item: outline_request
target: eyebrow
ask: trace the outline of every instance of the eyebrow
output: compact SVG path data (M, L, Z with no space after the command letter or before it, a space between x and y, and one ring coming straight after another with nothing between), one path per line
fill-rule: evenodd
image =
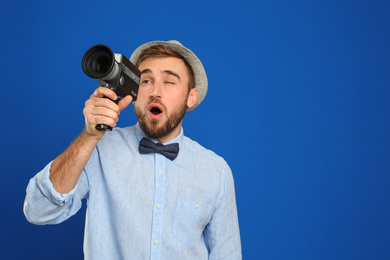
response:
M179 75L176 73L170 70L166 70L162 72L165 74L170 75L177 77L180 80L181 79ZM146 70L141 71L141 75L144 74L152 73L153 72L149 69L144 69Z
M164 73L170 75L172 75L178 78L180 82L180 77L177 73L173 73L175 72L169 70L165 70Z
M150 69L146 69L142 71L141 70L141 74L144 74L151 73L151 70Z

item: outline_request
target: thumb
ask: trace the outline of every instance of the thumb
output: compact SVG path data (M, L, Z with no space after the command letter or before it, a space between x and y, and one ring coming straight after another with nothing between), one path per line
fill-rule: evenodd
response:
M133 99L131 95L128 95L126 96L118 102L118 107L119 105L120 111L121 111L127 107L132 101Z

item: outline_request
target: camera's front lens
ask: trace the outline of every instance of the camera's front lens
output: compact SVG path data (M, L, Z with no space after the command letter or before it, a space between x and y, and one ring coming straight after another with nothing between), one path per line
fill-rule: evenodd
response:
M109 59L105 57L100 57L102 58L98 58L96 61L95 71L100 74L107 74L111 67L111 63L110 59Z
M82 68L85 74L86 74L90 77L95 78L102 78L108 75L114 67L115 60L114 55L110 48L104 45L95 45L88 50L84 55L82 61Z

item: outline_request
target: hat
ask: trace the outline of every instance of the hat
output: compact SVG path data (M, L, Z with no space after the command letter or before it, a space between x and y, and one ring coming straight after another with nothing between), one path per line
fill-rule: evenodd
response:
M204 99L206 95L208 87L207 75L203 66L199 59L192 51L185 47L179 42L175 40L171 40L169 41L154 41L146 43L138 47L133 53L130 58L130 60L133 64L137 63L140 55L144 50L152 46L158 45L162 45L166 46L170 48L179 54L187 61L191 68L194 74L195 83L194 87L198 89L198 98L196 103L192 108L187 108L186 113L190 112L200 105L200 104Z

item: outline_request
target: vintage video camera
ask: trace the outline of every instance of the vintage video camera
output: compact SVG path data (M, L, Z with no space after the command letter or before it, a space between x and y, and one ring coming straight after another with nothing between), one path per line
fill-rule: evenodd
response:
M118 53L113 53L110 48L101 44L93 46L87 50L82 59L81 65L82 69L87 76L95 79L99 79L99 86L110 88L117 94L118 98L115 102L117 103L127 95L131 95L133 98L133 102L137 100L141 72L123 55ZM96 126L96 129L112 131L112 127L101 124Z

